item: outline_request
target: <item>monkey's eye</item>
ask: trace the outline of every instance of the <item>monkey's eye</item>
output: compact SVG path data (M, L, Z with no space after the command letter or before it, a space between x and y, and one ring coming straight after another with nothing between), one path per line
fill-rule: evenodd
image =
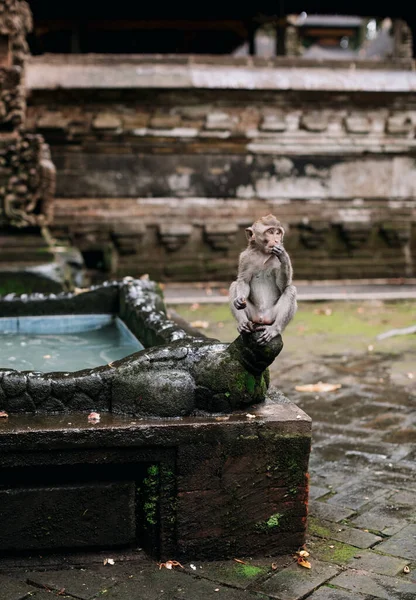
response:
M271 229L267 229L266 232L266 233L270 234L274 234L275 231L274 228L269 228Z

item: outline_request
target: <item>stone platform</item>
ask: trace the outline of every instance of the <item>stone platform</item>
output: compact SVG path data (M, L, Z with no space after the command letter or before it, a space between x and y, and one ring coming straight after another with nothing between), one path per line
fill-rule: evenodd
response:
M277 392L270 394L265 404L250 408L252 413L170 419L139 420L106 414L98 424L89 423L86 414L44 415L15 415L0 421L0 510L3 520L0 536L0 550L8 555L26 550L107 549L143 547L153 555L165 560L171 557L195 559L225 558L243 554L249 548L253 556L268 553L280 554L296 550L305 540L308 489L307 468L310 448L311 418Z

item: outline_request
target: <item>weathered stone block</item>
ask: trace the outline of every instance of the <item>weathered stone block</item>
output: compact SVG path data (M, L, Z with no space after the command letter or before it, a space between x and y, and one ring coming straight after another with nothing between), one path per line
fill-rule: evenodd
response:
M149 124L149 127L156 129L172 129L180 126L181 122L181 118L179 114L168 114L158 113L151 117Z
M316 112L305 113L302 115L300 123L302 127L308 131L315 132L322 132L326 130L328 126L328 120L325 114L321 112L315 111Z
M371 128L371 124L370 120L366 115L360 114L351 114L345 118L345 124L346 130L350 133L368 133Z
M287 126L284 114L282 111L277 111L275 112L267 112L263 117L260 127L261 131L265 131L280 132L285 131Z
M238 115L232 115L226 112L218 111L208 113L205 123L205 129L210 130L229 130L233 129L238 122Z
M120 117L116 114L107 112L102 112L97 114L93 120L92 125L93 129L98 130L116 130L122 128L122 121Z
M15 488L0 489L0 501L1 513L4 520L0 533L0 549L7 550L36 549L70 547L74 548L128 544L133 542L135 535L135 497L133 483L103 483Z
M411 116L407 114L394 114L389 117L387 121L387 132L390 134L408 134L414 129L414 125Z

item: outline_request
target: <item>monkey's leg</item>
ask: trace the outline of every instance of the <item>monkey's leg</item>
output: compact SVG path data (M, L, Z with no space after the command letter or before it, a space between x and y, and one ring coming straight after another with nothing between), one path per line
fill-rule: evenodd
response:
M237 322L237 328L240 333L244 332L248 333L252 333L252 324L244 307L238 308L239 303L235 301L238 299L237 295L238 291L237 286L237 282L233 282L230 287L229 296L230 304L230 308L233 315ZM249 301L245 301L246 304Z
M258 341L259 345L264 345L279 334L283 332L287 325L293 317L296 311L297 307L296 297L297 291L295 286L291 285L286 287L275 306L274 310L275 318L274 323L271 325L264 326L264 330L261 336L259 336Z
M275 320L273 327L277 329L277 333L282 333L294 315L297 309L297 304L296 300L297 292L295 285L290 285L285 288L275 307Z
M250 285L243 281L235 281L230 285L229 292L229 296L230 304L234 306L237 310L241 310L246 308L247 304L247 298L250 293Z

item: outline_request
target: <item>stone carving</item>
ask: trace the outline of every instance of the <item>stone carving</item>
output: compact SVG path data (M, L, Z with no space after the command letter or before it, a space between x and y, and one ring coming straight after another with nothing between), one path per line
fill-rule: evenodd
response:
M138 416L152 415L162 417L186 416L201 410L209 412L229 412L262 402L265 398L269 383L268 367L284 347L279 334L265 347L257 343L255 335L244 334L230 344L191 335L167 318L160 291L154 282L127 278L121 282L107 283L82 293L46 297L40 294L23 298L14 296L0 298L1 313L5 316L106 312L118 314L141 341L146 349L103 367L70 373L38 373L0 370L0 409L9 413L90 410L92 403L97 411L130 414Z
M0 34L3 38L0 43L0 130L6 133L14 133L13 137L4 137L0 142L0 166L4 174L4 185L0 187L0 219L3 224L8 224L16 227L48 225L53 219L53 198L55 190L55 168L51 160L49 149L40 135L16 135L18 128L24 124L25 112L25 96L23 72L24 64L28 51L26 36L32 26L31 16L28 4L20 0L5 0L0 5Z
M163 224L159 226L159 235L163 244L169 252L173 252L178 250L185 245L189 238L192 232L192 226L184 224Z
M238 230L238 225L226 223L217 223L213 224L207 224L204 229L205 233L205 237L209 245L215 250L227 250L234 244Z
M358 249L365 245L369 239L371 232L371 223L353 222L345 222L340 225L340 233L341 237L344 241L349 249L354 250Z
M389 247L396 248L402 248L408 244L410 240L411 234L411 222L407 221L399 222L392 222L388 221L380 224L380 231L381 235L384 239Z
M300 236L300 240L304 247L310 249L314 249L323 247L326 238L329 230L329 226L328 222L322 221L316 221L305 224L299 224Z
M240 256L237 280L230 285L230 305L232 312L238 323L238 331L246 336L251 335L258 344L262 345L268 343L281 333L292 318L296 310L296 289L292 284L292 268L290 258L283 246L284 228L274 215L269 214L255 222L252 227L246 228L248 247Z
M45 144L42 137L38 135L28 135L18 138L12 142L0 145L0 163L8 175L7 182L4 186L0 187L0 207L2 207L2 220L16 227L33 226L44 226L51 222L53 215L53 199L55 188L55 168L50 157L49 147Z

